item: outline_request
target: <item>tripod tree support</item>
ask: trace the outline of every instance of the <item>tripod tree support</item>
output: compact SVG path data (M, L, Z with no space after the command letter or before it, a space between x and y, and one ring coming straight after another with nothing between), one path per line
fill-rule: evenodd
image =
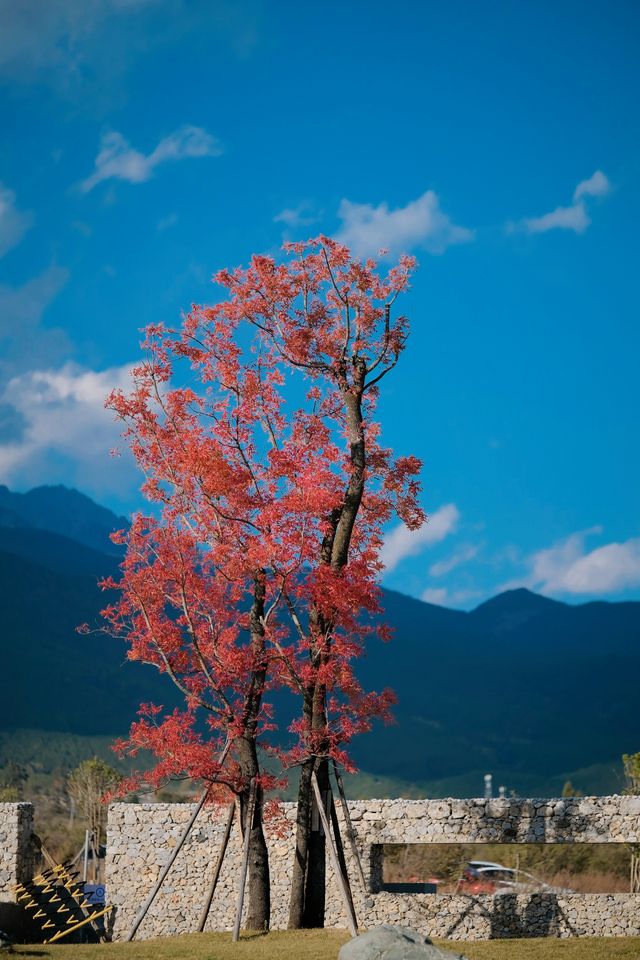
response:
M328 797L329 799L328 808L330 812L330 821L332 827L338 861L342 875L345 879L346 888L348 893L351 912L353 913L357 925L357 919L349 877L340 827L337 815L337 811L332 791L329 790Z
M126 942L132 941L141 923L153 902L171 868L187 838L197 817L205 803L209 790L208 784L180 838L167 862L161 872L151 892L144 903L135 919L127 937Z
M341 870L336 849L330 830L328 819L323 804L316 774L313 770L311 777L312 786L329 850L332 866L340 887L349 931L352 938L356 938L358 934L357 923L351 899L346 880Z
M85 830L85 839L83 853L83 880L86 884L87 881L88 871L89 843L89 838L90 834L89 830Z
M225 831L213 875L208 892L207 899L201 914L198 927L198 932L203 932L216 888L227 847L230 836L235 810L235 800L229 805L228 816Z
M367 885L357 844L356 836L349 810L342 778L337 764L334 758L333 763L334 773L338 789L347 832L347 837L357 866L363 894L367 892Z
M187 838L207 798L212 782L208 782L203 794L170 857L157 880L155 885L139 912L127 937L126 942L132 941L137 930L149 909ZM231 746L231 741L228 739L217 761L221 770Z
M248 865L250 845L250 839L255 807L256 795L256 779L252 778L251 782L249 799L247 807L247 812L244 827L244 839L240 881L239 885L236 909L236 914L232 937L232 942L237 942L239 938Z

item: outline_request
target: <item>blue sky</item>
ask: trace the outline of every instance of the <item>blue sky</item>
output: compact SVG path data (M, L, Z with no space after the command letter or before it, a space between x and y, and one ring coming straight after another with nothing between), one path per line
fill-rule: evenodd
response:
M359 254L385 248L416 253L421 267L404 305L414 330L400 370L386 381L380 412L390 446L424 458L424 504L432 519L420 534L389 530L385 584L437 603L470 608L506 586L523 585L568 601L640 598L638 244L640 162L638 128L640 7L634 2L367 2L296 4L288 2L169 0L0 0L0 473L0 481L19 491L46 482L74 485L121 512L135 506L138 479L127 460L108 457L116 437L101 400L139 355L139 328L151 321L175 322L183 309L216 296L208 278L219 267L244 263L256 251L276 253L282 241L324 232L341 237Z

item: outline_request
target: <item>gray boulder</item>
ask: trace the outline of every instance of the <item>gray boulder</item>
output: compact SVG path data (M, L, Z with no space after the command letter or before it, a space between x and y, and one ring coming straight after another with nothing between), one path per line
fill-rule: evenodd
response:
M435 946L430 939L408 928L385 924L371 929L345 944L339 952L338 960L467 960L462 954L442 950Z

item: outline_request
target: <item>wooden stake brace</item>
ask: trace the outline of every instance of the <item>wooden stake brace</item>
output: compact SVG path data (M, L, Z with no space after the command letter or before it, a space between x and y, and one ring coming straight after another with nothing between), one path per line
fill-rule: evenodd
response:
M133 940L136 932L157 894L187 838L199 813L205 803L211 784L208 784L173 852L159 876L151 892L141 908L126 939L126 943ZM227 742L218 760L218 764L221 769L231 746L231 740Z
M177 843L161 872L154 886L137 915L126 939L126 943L132 941L138 929L155 898L178 855L188 836L198 815L203 807L209 791L209 787L207 786L192 815Z
M316 774L314 770L311 775L311 781L318 809L325 833L330 855L332 866L340 887L350 935L353 939L358 936L357 923L346 881L340 868L338 857L334 843L330 833L329 824L323 804Z
M218 881L231 832L235 810L235 799L230 805L228 811L228 816L225 831L210 886L208 891L207 898L200 917L198 928L198 932L203 932L209 912Z
M337 764L334 758L333 763L334 774L338 788L341 805L345 821L347 836L357 867L363 893L367 893L367 884L357 843L357 839L351 818L342 778Z
M237 942L239 938L247 873L250 847L250 838L253 822L255 807L257 783L254 777L251 781L249 800L244 828L244 835L243 854L239 887L237 900L235 921L232 936L232 942Z

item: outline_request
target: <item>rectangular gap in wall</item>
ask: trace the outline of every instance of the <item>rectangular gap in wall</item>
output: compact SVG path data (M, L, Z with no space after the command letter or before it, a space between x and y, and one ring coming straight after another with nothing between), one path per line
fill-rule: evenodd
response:
M484 844L453 844L433 843L380 845L375 859L378 863L378 889L399 893L490 894L547 892L580 893L630 893L631 848L625 843L606 843Z

